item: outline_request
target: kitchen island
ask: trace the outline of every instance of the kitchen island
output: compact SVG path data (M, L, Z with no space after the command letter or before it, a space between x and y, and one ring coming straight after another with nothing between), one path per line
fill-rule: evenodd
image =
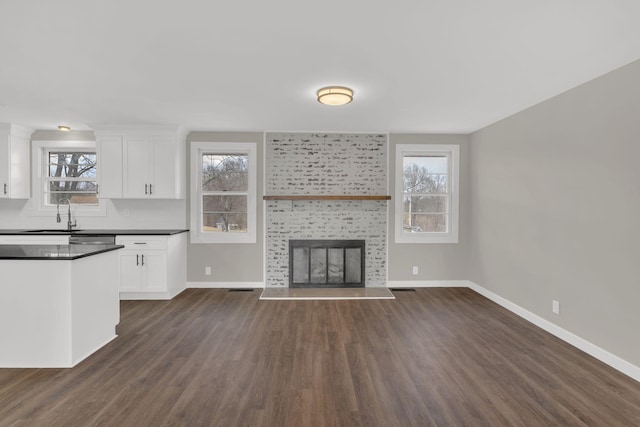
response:
M2 294L0 301L0 367L72 367L116 337L116 326L119 322L118 268L119 264L117 250L124 247L120 245L0 245L0 287Z

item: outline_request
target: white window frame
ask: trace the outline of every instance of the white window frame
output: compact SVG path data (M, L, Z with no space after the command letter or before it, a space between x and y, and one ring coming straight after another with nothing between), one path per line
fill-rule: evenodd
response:
M191 154L190 199L190 229L191 243L209 244L214 243L256 243L257 229L257 204L256 200L257 194L257 143L207 142L192 142L190 150ZM206 153L220 154L235 153L240 153L248 155L248 169L247 232L243 233L215 232L202 232L202 155Z
M96 153L96 182L100 182L100 159L98 155L95 141L32 141L32 214L38 216L44 216L55 215L58 209L56 205L50 205L46 203L44 187L48 181L48 168L49 160L47 154L51 151L84 151ZM106 216L106 201L100 198L98 193L98 205L89 205L71 204L72 215L75 217L90 216Z
M395 171L395 243L458 243L459 215L459 164L460 150L459 145L449 144L397 144L396 148ZM444 155L448 158L448 186L450 195L448 209L449 214L448 223L448 230L444 232L419 232L405 233L403 227L403 203L404 199L403 190L403 164L404 156Z

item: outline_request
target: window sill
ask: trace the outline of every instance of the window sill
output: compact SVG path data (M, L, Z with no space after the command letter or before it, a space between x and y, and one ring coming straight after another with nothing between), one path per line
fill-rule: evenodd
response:
M433 233L435 234L425 233L403 233L395 235L395 243L402 244L458 244L458 236L456 235L445 233L441 234Z
M390 200L392 196L386 195L269 195L267 196L263 196L263 200Z
M208 233L199 232L196 230L192 230L190 243L195 244L256 244L256 238L255 233L228 233L230 232Z

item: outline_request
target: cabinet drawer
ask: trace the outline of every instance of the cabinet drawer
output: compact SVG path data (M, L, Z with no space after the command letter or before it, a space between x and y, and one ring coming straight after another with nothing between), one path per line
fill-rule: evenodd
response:
M116 236L116 244L124 245L126 249L138 249L142 250L155 249L161 249L159 250L167 249L167 236Z

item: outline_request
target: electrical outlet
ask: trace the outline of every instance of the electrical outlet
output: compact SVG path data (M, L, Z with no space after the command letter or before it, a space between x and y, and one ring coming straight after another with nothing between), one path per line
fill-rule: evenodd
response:
M205 269L205 275L211 275L211 268L210 266L206 266Z
M560 313L560 305L559 301L555 300L552 300L552 312L557 315L561 314Z
M418 275L418 270L419 272L418 266L413 266L412 269L412 274L414 275Z

